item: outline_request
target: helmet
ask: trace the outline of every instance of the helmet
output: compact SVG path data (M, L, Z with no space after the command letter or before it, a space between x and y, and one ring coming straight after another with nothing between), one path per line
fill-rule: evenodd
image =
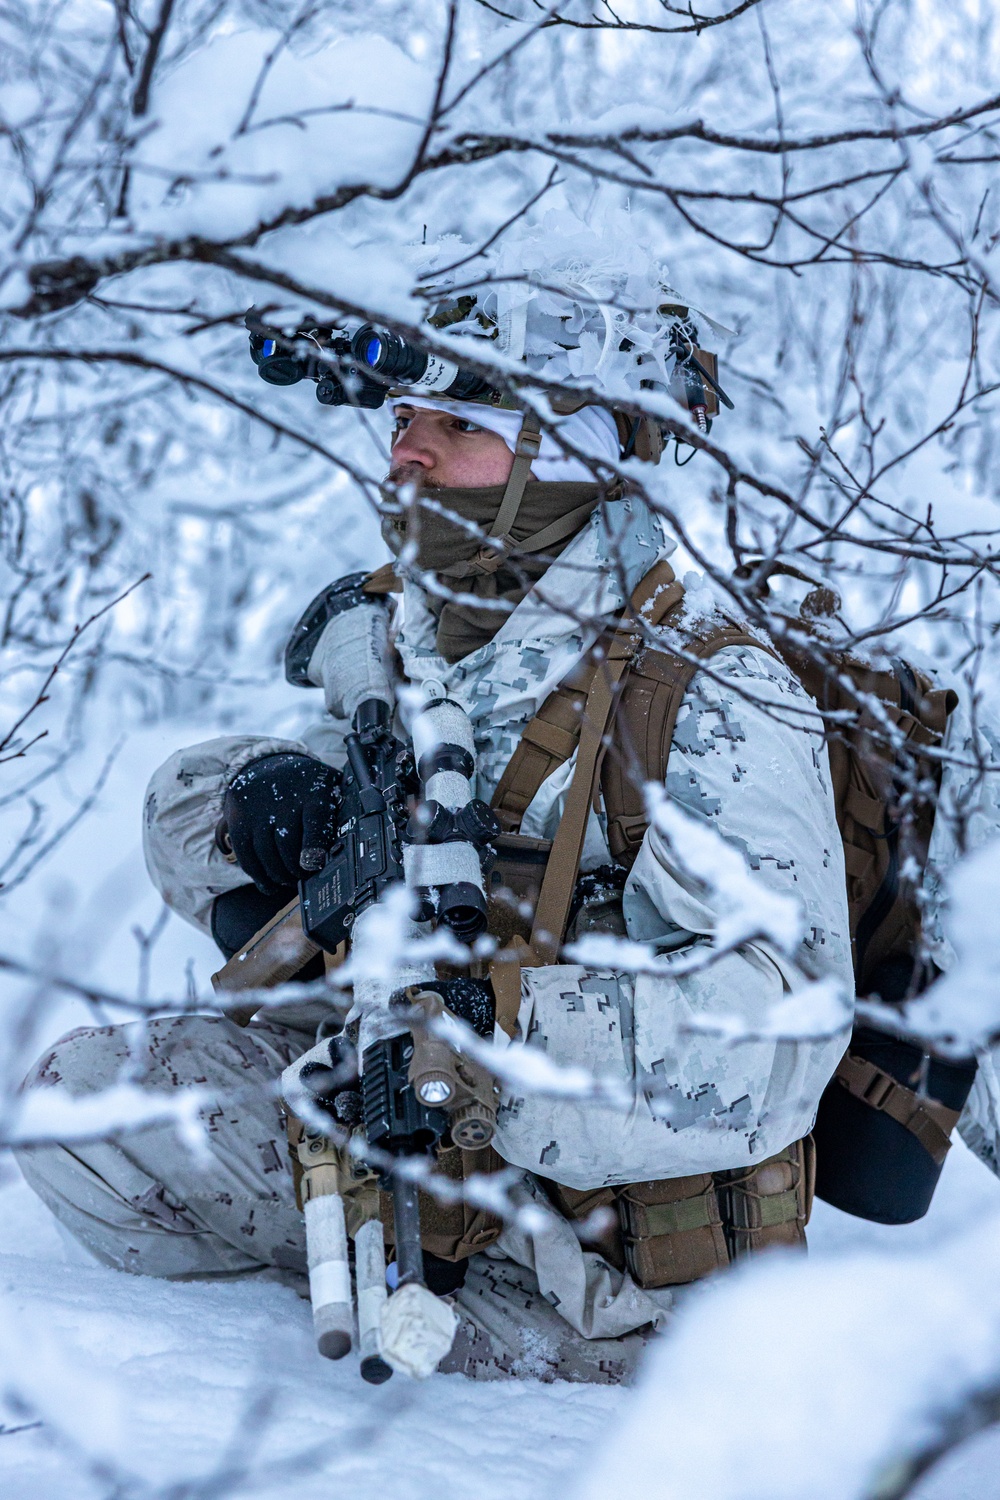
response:
M454 235L442 237L433 247L413 247L414 268L430 312L426 323L444 335L488 341L503 355L568 386L587 385L578 400L562 392L550 402L554 411L568 413L589 404L594 386L607 393L617 420L621 455L658 461L663 449L662 429L655 418L632 418L614 404L655 390L673 395L706 433L721 404L733 406L718 382L717 356L699 347L698 319L725 337L731 333L685 300L669 283L666 266L639 242L629 213L613 206L584 220L568 205L548 210L537 222L518 221L492 248L478 254ZM253 356L263 379L282 384L312 377L323 403L380 407L387 396L413 395L518 410L518 403L499 387L463 366L458 342L453 360L419 347L390 327L367 323L352 331L305 327L285 336L253 319L253 310L247 317ZM471 260L483 266L471 281L466 270Z
M700 348L696 317L722 336L732 333L691 305L670 285L667 269L637 238L630 214L612 206L584 221L569 205L548 210L538 222L518 222L483 259L487 263L474 284L462 287L453 268L436 274L432 264L425 273L423 292L438 303L428 322L449 332L491 338L500 353L568 386L585 384L623 402L649 391L668 392L690 411L704 432L722 404L733 406L718 384L716 356ZM442 241L438 258L455 259L456 240ZM639 456L656 459L663 447L647 443ZM573 410L572 398L556 398L554 409ZM503 400L488 391L464 399Z

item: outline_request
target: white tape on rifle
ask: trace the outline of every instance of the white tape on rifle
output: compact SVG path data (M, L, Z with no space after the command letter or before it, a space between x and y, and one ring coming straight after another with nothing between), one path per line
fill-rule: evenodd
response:
M353 1314L343 1198L334 1192L307 1199L305 1206L305 1218L310 1290L317 1347L325 1358L340 1359L351 1350Z
M458 1318L451 1306L419 1283L408 1283L387 1299L381 1314L382 1356L393 1369L414 1378L426 1378L434 1372L440 1362L451 1349L458 1326Z
M314 1307L332 1304L349 1304L351 1296L351 1289L349 1265L346 1261L335 1260L323 1262L310 1268L309 1274L310 1296Z
M404 847L403 860L406 883L411 889L433 887L465 882L482 889L482 872L479 854L471 844L463 841L438 844L412 844Z

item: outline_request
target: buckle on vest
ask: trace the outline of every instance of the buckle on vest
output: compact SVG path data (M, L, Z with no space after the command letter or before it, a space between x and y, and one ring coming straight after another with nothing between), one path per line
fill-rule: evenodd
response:
M898 1086L895 1080L885 1074L876 1074L864 1088L861 1096L866 1103L878 1110L883 1110L887 1102L896 1091Z

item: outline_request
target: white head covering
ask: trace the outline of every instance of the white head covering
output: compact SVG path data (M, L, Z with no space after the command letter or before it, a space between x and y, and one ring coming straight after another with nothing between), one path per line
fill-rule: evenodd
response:
M494 407L481 403L429 398L414 395L389 398L394 413L397 406L419 407L447 412L500 435L513 453L524 413ZM618 461L620 450L617 428L611 415L601 407L588 406L558 420L558 429L574 446L596 458ZM531 475L541 482L594 482L594 474L582 461L564 455L561 448L548 432L542 434L539 456L532 464Z

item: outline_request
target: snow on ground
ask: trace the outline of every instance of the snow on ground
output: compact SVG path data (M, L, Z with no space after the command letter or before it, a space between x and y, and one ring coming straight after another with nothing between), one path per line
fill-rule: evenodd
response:
M114 1446L121 1467L147 1484L191 1482L241 1464L258 1473L259 1483L235 1486L235 1493L309 1500L350 1495L406 1500L427 1494L429 1476L439 1500L536 1495L571 1466L582 1445L596 1438L623 1398L615 1391L570 1387L544 1388L531 1383L476 1385L457 1377L437 1377L420 1387L397 1378L378 1389L363 1385L353 1359L335 1365L319 1358L312 1343L310 1308L291 1291L272 1284L164 1284L77 1262L61 1242L49 1216L22 1184L10 1184L3 1193L0 1276L5 1301L32 1332L65 1346L83 1380L108 1380L124 1408L123 1434ZM53 1423L0 1437L0 1493L7 1500L104 1500L110 1490L106 1478L84 1479L73 1456L51 1440L63 1396L57 1383L51 1394Z
M352 1358L334 1366L313 1351L309 1306L284 1287L263 1283L167 1284L103 1269L63 1239L50 1216L8 1165L0 1192L0 1285L7 1331L13 1313L21 1332L64 1353L74 1379L35 1396L48 1405L45 1425L0 1435L0 1494L8 1500L104 1500L111 1488L105 1476L84 1477L73 1451L62 1446L56 1432L67 1403L106 1381L105 1410L119 1403L121 1434L111 1439L118 1463L133 1480L138 1496L167 1481L192 1483L246 1465L257 1478L232 1490L232 1494L306 1500L353 1495L405 1500L433 1491L437 1500L545 1500L572 1492L634 1398L621 1390L520 1382L475 1385L455 1376L439 1376L418 1387L397 1378L378 1390L362 1384ZM810 1239L814 1256L826 1258L860 1248L917 1250L939 1244L972 1216L1000 1209L1000 1186L959 1143L951 1156L931 1212L923 1223L892 1231L862 1224L819 1203ZM921 1485L917 1500L993 1500L1000 1495L1000 1434L978 1440ZM743 1349L739 1356L752 1382L752 1352ZM7 1429L32 1419L6 1413Z
M169 1285L104 1269L67 1241L8 1161L0 1162L0 1385L8 1393L31 1365L30 1396L43 1425L8 1404L0 1437L0 1495L5 1500L150 1500L154 1497L237 1496L307 1500L354 1495L403 1500L433 1492L436 1500L549 1500L582 1491L604 1445L622 1426L637 1397L619 1390L519 1382L479 1385L440 1375L417 1387L397 1378L378 1390L361 1383L353 1359L336 1365L320 1360L312 1346L309 1306L283 1287L264 1282ZM80 979L130 992L138 974L134 925L150 930L160 909L142 868L138 830L143 785L150 771L177 745L204 736L206 730L178 724L131 733L95 812L77 828L35 883L11 894L3 935L4 949L30 955L41 922L62 938L55 968ZM817 1203L809 1239L814 1264L863 1252L928 1254L1000 1209L1000 1184L957 1142L930 1213L922 1223L897 1229L868 1225ZM914 1500L1000 1500L1000 1433L969 1444L922 1483ZM201 993L216 962L213 945L172 918L153 951L151 992L183 994L189 965ZM32 1050L88 1017L74 1001L43 1017ZM685 1318L698 1318L712 1289L699 1291ZM625 1471L618 1489L603 1488L608 1500L632 1493ZM753 1382L753 1349L734 1353ZM74 1442L97 1454L89 1473ZM858 1358L864 1360L864 1326L857 1329Z

